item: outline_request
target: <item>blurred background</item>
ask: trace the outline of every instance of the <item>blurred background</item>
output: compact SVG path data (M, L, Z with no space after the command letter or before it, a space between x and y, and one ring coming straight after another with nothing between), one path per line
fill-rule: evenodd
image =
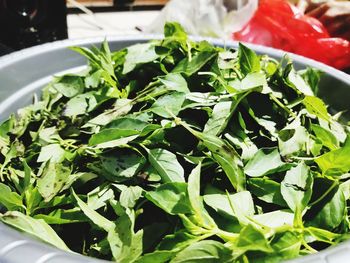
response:
M48 42L65 39L71 39L115 35L121 36L145 33L162 33L163 24L167 21L176 21L182 24L189 34L213 37L228 40L234 40L268 46L299 54L322 62L339 69L348 71L350 67L350 1L345 0L0 0L0 56L20 49Z

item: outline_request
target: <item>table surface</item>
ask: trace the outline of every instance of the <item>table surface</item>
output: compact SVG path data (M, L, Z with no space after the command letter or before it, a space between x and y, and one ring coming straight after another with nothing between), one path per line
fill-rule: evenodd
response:
M97 13L93 15L81 14L69 14L67 18L68 28L68 34L70 39L74 39L91 37L113 35L129 35L140 34L142 29L146 28L157 16L159 13L159 11L131 11L127 12L115 12Z

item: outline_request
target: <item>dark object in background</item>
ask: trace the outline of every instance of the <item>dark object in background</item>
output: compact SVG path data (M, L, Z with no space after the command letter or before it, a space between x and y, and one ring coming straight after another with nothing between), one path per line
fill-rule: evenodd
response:
M14 50L0 43L0 56L1 56L5 55L14 51Z
M67 38L66 4L66 0L0 0L0 43L16 50L44 43Z

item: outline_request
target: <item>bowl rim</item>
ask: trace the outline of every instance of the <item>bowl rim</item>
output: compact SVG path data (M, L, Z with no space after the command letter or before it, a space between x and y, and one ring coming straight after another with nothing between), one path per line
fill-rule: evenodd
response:
M104 39L109 42L122 41L140 41L144 42L155 39L162 39L164 35L156 34L141 34L139 35L133 35L117 36L111 35L104 37L94 37L75 39L67 39L43 44L31 47L5 55L5 56L0 57L0 69L10 65L23 59L26 59L41 54L63 48L67 48L71 46L84 46L93 43L101 43ZM314 68L316 68L326 73L334 76L335 78L340 79L347 84L350 85L350 75L337 69L320 62L313 59L279 49L274 48L261 45L229 40L222 40L217 38L194 36L190 36L190 39L194 41L201 41L205 40L215 45L224 47L227 46L237 48L239 43L242 43L252 49L260 53L278 57L282 57L286 55L293 60Z

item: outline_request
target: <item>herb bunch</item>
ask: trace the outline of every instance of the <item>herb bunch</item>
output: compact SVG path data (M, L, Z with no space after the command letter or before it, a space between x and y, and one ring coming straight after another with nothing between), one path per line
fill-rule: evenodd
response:
M42 99L18 111L18 116L12 116L0 125L0 221L64 250L77 252L93 257L122 262L276 262L314 253L349 238L350 154L349 127L339 122L340 114L331 115L323 101L316 96L320 74L312 68L297 72L288 58L278 62L264 55L258 55L240 43L238 50L216 47L205 41L192 42L178 23L168 23L165 27L165 38L132 46L112 53L105 41L100 48L72 47L88 59L88 68L82 72L57 77L42 90Z

